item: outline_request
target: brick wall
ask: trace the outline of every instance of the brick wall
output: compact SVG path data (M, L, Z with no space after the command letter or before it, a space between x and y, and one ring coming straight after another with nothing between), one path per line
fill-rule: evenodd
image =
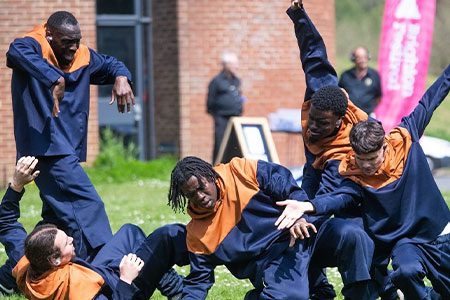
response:
M77 18L81 25L83 38L82 42L93 48L96 48L95 5L95 1L69 0L62 1L58 0L2 0L0 12L0 81L2 84L0 86L0 185L3 186L8 183L13 170L15 159L15 148L10 87L11 70L6 67L6 59L5 54L9 47L10 42L16 37L20 36L29 31L37 24L44 23L50 14L58 10L66 10L72 12ZM97 110L96 101L91 101L91 106L89 130L88 162L92 160L98 152L98 133ZM91 88L91 99L97 99L96 88Z
M219 60L222 51L229 50L239 54L240 62L239 75L243 82L243 92L248 99L243 116L265 116L279 108L299 108L303 98L305 87L291 22L285 13L289 1L274 0L259 2L236 0L222 1L219 6L207 0L165 0L153 2L153 32L156 142L158 153L173 152L181 156L196 155L210 161L213 143L213 125L211 117L205 112L205 101L207 86L210 80L221 68ZM0 77L2 84L0 88L0 185L6 184L12 171L15 158L15 148L13 134L10 82L11 71L5 66L5 54L11 41L29 30L36 24L44 22L53 11L65 9L73 12L80 22L83 35L83 43L96 49L95 18L95 0L45 0L28 1L22 0L3 0L0 15ZM323 35L331 58L334 59L335 22L334 17L334 0L317 0L305 7ZM282 165L299 165L303 160L302 143L298 135L274 133L273 136ZM94 86L91 90L91 109L89 129L88 161L92 161L98 151L97 91Z
M179 154L179 147L180 110L179 103L180 94L179 85L179 48L177 16L177 0L165 0L163 1L153 1L153 46L154 68L155 123L157 154L162 154L166 152Z
M228 50L236 52L240 58L239 75L242 79L244 95L248 98L244 110L244 116L265 116L279 108L299 108L302 102L305 89L304 76L300 66L298 51L292 23L285 12L290 1L271 0L267 1L249 1L233 0L217 2L202 0L178 0L177 5L178 13L179 75L180 145L181 155L197 155L206 160L211 160L213 141L213 120L205 111L205 99L208 82L221 68L219 60L222 52ZM334 0L318 0L305 5L306 9L324 37L331 59L334 59L334 41L335 35ZM301 164L304 160L301 139L287 134L275 133L274 138L281 163L289 166Z

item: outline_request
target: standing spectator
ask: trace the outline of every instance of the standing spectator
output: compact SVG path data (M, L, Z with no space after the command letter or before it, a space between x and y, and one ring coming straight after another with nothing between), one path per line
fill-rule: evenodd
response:
M241 84L240 79L235 75L238 68L238 59L235 53L225 52L222 56L222 64L223 68L221 72L213 78L208 87L207 106L207 111L214 119L214 124L215 132L214 136L213 165L216 161L219 150L228 121L233 116L241 116L243 109L243 102L241 96Z
M88 123L90 96L90 84L114 84L112 90L111 105L116 99L119 112L129 111L134 103L134 96L130 85L131 79L130 73L123 63L112 57L100 54L80 43L82 37L79 22L70 12L59 11L52 14L45 24L39 25L22 37L13 40L7 53L7 64L12 70L12 96L14 120L14 127L17 156L34 156L39 160L38 167L42 175L35 179L43 202L42 214L43 222L55 224L69 235L73 237L78 256L84 259L95 254L97 250L112 238L112 234L108 218L102 201L79 162L86 160Z
M377 71L368 66L368 62L370 59L370 52L364 47L359 46L351 52L351 60L354 64L354 67L344 72L341 76L339 82L339 86L345 89L349 95L349 97L354 103L357 106L370 115L374 116L373 113L380 100L382 92L381 89L380 77Z

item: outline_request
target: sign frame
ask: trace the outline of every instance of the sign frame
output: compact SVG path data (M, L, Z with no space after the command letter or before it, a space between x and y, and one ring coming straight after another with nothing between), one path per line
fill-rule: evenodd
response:
M263 117L231 117L228 122L219 150L216 160L213 164L226 163L233 157L237 156L252 159L260 159L279 164L279 159L267 119Z

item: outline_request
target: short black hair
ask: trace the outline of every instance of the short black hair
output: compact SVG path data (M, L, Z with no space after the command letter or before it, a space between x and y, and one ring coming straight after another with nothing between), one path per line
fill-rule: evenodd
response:
M373 120L369 120L360 122L353 126L350 132L350 142L353 149L356 154L365 154L374 152L379 150L383 146L384 142L385 132L381 123Z
M78 21L77 20L73 14L67 11L57 11L50 16L47 21L47 26L53 28L57 29L62 27L67 24L72 25L77 25Z
M342 117L345 115L348 105L348 101L347 97L343 91L337 86L326 86L321 88L314 93L311 98L311 105L316 109L323 111L331 111L338 117Z
M171 175L170 186L168 197L168 205L170 205L175 212L184 212L186 204L186 199L181 190L182 186L194 175L200 183L202 178L204 178L210 182L215 182L220 176L213 168L211 164L197 157L191 156L187 156L178 162L172 171Z

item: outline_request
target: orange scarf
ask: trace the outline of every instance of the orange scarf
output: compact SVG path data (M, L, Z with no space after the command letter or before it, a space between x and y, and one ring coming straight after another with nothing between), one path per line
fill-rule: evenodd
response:
M104 283L103 278L97 273L90 269L74 263L70 263L50 271L40 278L35 280L30 279L28 275L28 269L30 264L27 258L23 256L12 271L12 273L15 278L19 288L27 299L36 300L86 300L93 299L98 293Z
M363 111L355 106L349 99L348 102L348 107L342 121L341 125L337 134L323 139L314 143L309 142L309 137L307 134L309 114L311 105L311 101L310 100L303 102L302 109L302 133L305 144L309 151L316 156L314 163L311 165L316 169L323 169L327 161L332 159L335 160L342 160L351 149L349 138L350 131L354 124L368 119L368 115Z
M40 44L42 51L43 58L47 60L47 62L60 69L67 73L73 72L89 64L90 60L90 54L89 50L87 46L81 44L76 52L73 60L70 66L65 69L61 68L51 47L46 38L45 29L45 25L36 25L32 31L25 34L25 37L30 37L36 40Z
M400 178L403 173L409 151L412 144L412 139L407 129L400 127L396 127L384 138L387 145L385 151L385 155L383 163L374 175L364 175L356 163L354 152L352 151L348 153L344 160L341 161L339 168L339 173L343 176L345 176L362 186L378 189L383 187L391 183Z
M213 168L219 173L222 180L216 181L220 194L214 208L210 209L199 208L191 204L188 207L188 213L192 219L187 226L187 244L189 251L198 254L210 254L214 252L220 244L241 219L242 212L255 194L259 192L259 185L256 178L257 165L257 161L240 158L235 158L228 164L221 164Z

